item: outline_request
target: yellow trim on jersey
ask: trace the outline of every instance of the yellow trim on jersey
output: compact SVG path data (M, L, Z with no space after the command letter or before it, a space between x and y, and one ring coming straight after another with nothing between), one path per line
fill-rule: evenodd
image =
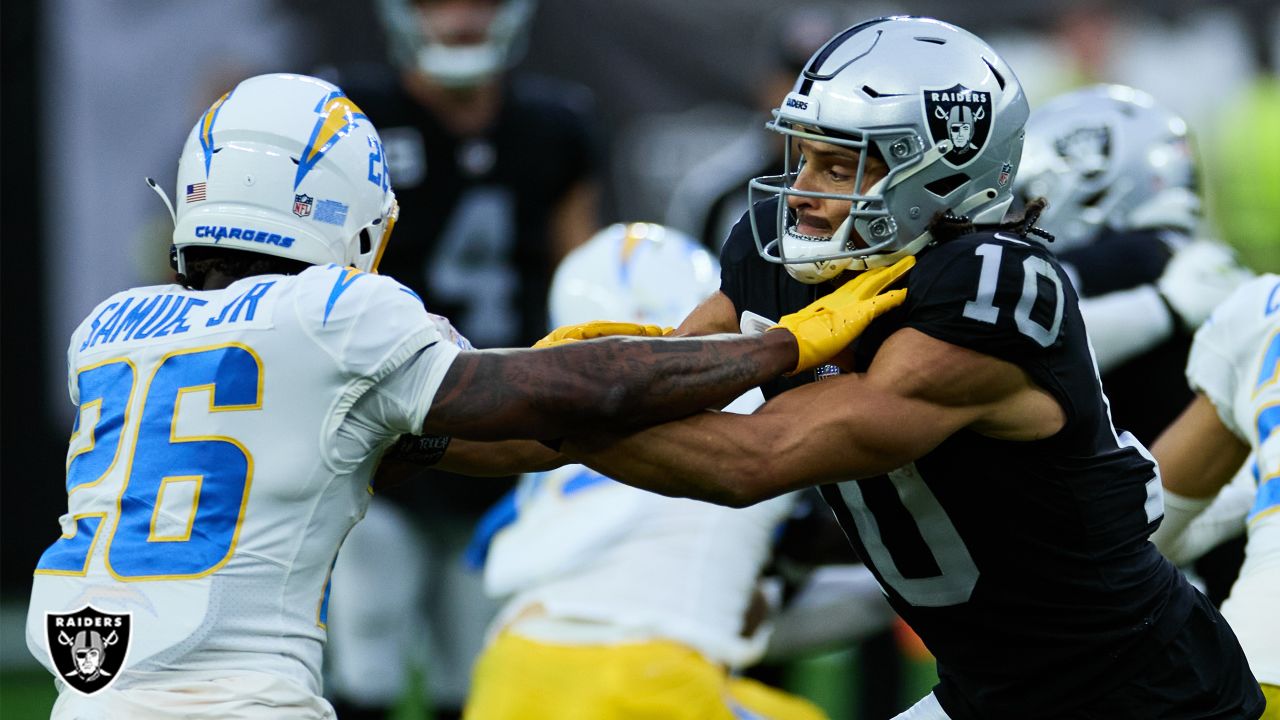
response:
M222 436L204 436L178 437L174 434L183 396L188 392L208 390L208 412L240 411L261 409L264 386L263 362L255 350L239 342L229 342L212 345L176 350L162 356L153 369L147 383L142 404L139 410L139 417L145 417L145 407L150 388L156 374L169 358L230 347L238 347L248 352L257 365L257 385L255 403L247 405L232 405L215 408L214 383L179 388L174 404L170 425L170 443L206 441L216 441L227 442L239 448L245 457L247 465L244 491L231 541L223 558L208 569L199 573L184 575L153 575L130 577L122 576L116 573L110 562L110 550L119 524L123 494L127 489L131 474L133 458L131 453L123 484L115 502L116 511L111 535L104 554L104 565L113 578L122 582L197 579L205 577L222 568L234 553L242 526L251 488L254 471L254 462L251 454L245 446L235 439ZM136 450L141 423L134 430L132 447Z
M187 475L183 476L167 476L162 478L153 510L147 542L183 542L190 539L191 534L198 508L198 504L204 476L200 475ZM174 536L162 536L156 534L156 523L164 503L164 494L169 483L192 482L196 483L187 517L185 530L183 534Z
M129 358L119 357L102 361L80 368L76 371L77 383L80 375L85 372L116 363L124 363L130 367L130 387L126 397L121 426L120 437L117 442L114 455L106 470L96 479L76 486L68 492L68 496L85 488L96 486L112 473L119 459L124 442L124 428L128 426L131 405L137 377L137 368ZM83 412L90 406L97 405L99 412L98 417L93 426L89 428L90 437L89 445L69 455L66 461L64 472L68 471L73 460L80 455L92 451L96 446L96 429L101 419L101 397L79 407L80 422L76 431L71 434L68 441L69 446L85 430Z
M106 523L106 512L76 514L72 518L75 530L69 535L64 534L59 537L63 539L73 539L79 532L79 522L82 518L99 517L100 521L94 531L85 559L83 567L79 571L61 570L46 570L36 569L33 575L46 575L79 577L86 576L96 543Z

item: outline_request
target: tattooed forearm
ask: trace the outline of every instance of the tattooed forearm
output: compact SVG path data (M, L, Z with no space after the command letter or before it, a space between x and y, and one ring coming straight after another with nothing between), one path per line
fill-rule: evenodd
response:
M448 372L427 417L425 431L479 439L514 437L554 438L586 429L639 427L684 416L707 407L719 406L739 394L794 367L797 350L793 336L784 332L772 332L754 337L735 335L674 339L609 338L568 344L541 350L504 350L461 353Z

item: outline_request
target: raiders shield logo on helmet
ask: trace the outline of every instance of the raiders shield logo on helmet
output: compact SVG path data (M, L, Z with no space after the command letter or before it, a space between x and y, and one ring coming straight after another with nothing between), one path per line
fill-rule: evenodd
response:
M992 119L991 97L989 92L974 91L959 84L947 89L923 91L924 109L931 138L934 144L949 140L949 150L942 156L945 162L956 168L966 165L981 154L989 136Z
M1057 139L1054 144L1055 150L1073 170L1090 179L1102 174L1109 167L1111 154L1111 140L1109 127L1104 126L1082 127Z
M110 613L99 611L90 605L70 613L46 613L46 640L50 658L62 681L73 690L84 695L91 695L108 687L116 678L126 659L130 641L131 613Z

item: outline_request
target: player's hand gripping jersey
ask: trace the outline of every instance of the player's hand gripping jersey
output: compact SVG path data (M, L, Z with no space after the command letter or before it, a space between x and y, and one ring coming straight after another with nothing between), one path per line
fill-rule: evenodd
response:
M1280 627L1275 614L1280 604L1280 433L1275 432L1280 425L1280 276L1264 275L1243 286L1213 312L1210 320L1196 335L1186 374L1193 388L1207 395L1225 425L1255 451L1251 470L1258 489L1248 516L1248 541L1244 566L1221 610L1236 632L1258 682L1280 686Z
M133 614L126 665L114 687L122 690L152 671L267 674L289 679L318 695L328 576L343 537L364 512L378 451L403 433L419 432L432 396L458 350L445 323L427 314L418 298L390 278L332 265L311 267L297 276L265 275L243 279L222 290L196 292L174 285L139 288L114 295L95 309L74 333L68 352L70 396L79 409L67 456L68 512L61 518L62 534L38 561L27 629L28 646L47 663L45 613L72 612L88 604L100 611Z
M1002 441L967 430L957 432L917 461L883 476L825 486L823 492L856 549L879 579L893 605L936 655L941 682L935 692L952 717L1032 717L1086 703L1126 680L1142 666L1143 654L1157 648L1183 626L1195 593L1146 540L1162 514L1159 478L1145 448L1112 426L1072 287L1046 248L1002 233L978 232L924 249L906 280L907 302L878 320L856 341L854 371L866 371L882 341L904 327L1016 364L1059 403L1067 420L1060 433L1036 442ZM722 253L722 288L736 308L774 319L831 290L831 284L805 285L790 279L784 269L759 258L746 217L734 229ZM767 395L841 371L831 365L765 386ZM772 199L756 206L760 219L773 217Z

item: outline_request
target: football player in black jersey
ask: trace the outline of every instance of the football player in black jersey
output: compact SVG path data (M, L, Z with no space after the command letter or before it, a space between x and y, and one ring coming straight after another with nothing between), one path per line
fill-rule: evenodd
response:
M751 417L708 412L630 435L569 438L563 451L620 480L663 493L743 506L796 488L817 485L892 603L938 659L939 685L901 718L1258 718L1265 703L1235 637L1215 609L1147 540L1162 516L1159 476L1149 453L1131 434L1113 428L1073 288L1053 254L1029 236L1037 203L1020 222L1002 223L1019 161L1028 107L1016 76L989 46L964 30L930 19L895 17L869 21L838 34L816 53L769 125L789 144L783 174L751 181L752 190L778 196L757 203L732 232L722 253L722 289L692 313L678 332L696 334L746 328L824 295L851 275L914 255L918 265L905 277L906 303L870 325L843 362L764 386L770 401Z
M1143 91L1119 85L1097 85L1066 92L1033 111L1027 123L1027 137L1014 191L1021 198L1045 197L1049 204L1038 223L1056 236L1051 246L1077 290L1115 424L1133 433L1143 444L1150 444L1193 398L1183 375L1193 334L1216 305L1253 274L1241 267L1223 243L1200 238L1201 211L1196 164L1184 120ZM1203 558L1181 551L1169 555L1175 562L1193 564L1208 597L1217 605L1225 598L1243 559L1244 525L1241 521L1235 535L1214 547L1195 548Z
M1253 274L1238 266L1226 245L1197 238L1202 220L1197 169L1185 120L1143 91L1120 85L1095 85L1061 94L1031 113L1027 125L1027 137L1013 192L1024 201L1042 196L1049 204L1037 223L1056 237L1050 246L1078 291L1115 423L1150 444L1192 398L1183 375L1192 335L1215 306Z
M535 0L379 0L378 7L394 67L340 68L340 83L380 127L386 160L404 213L379 268L419 294L431 312L447 316L477 348L526 346L545 333L548 281L559 259L598 230L596 154L590 92L581 86L514 70L522 56L535 7ZM479 575L465 571L460 558L476 519L515 481L455 482L459 478L434 470L424 481L379 488L367 518L354 531L334 574L334 624L329 685L343 703L341 717L384 717L411 679L409 658L427 662L427 682L438 714L457 711L466 695L470 664L482 646L484 630L498 606L483 594ZM426 625L428 631L415 642L404 627ZM372 596L363 591L370 585L398 589Z

